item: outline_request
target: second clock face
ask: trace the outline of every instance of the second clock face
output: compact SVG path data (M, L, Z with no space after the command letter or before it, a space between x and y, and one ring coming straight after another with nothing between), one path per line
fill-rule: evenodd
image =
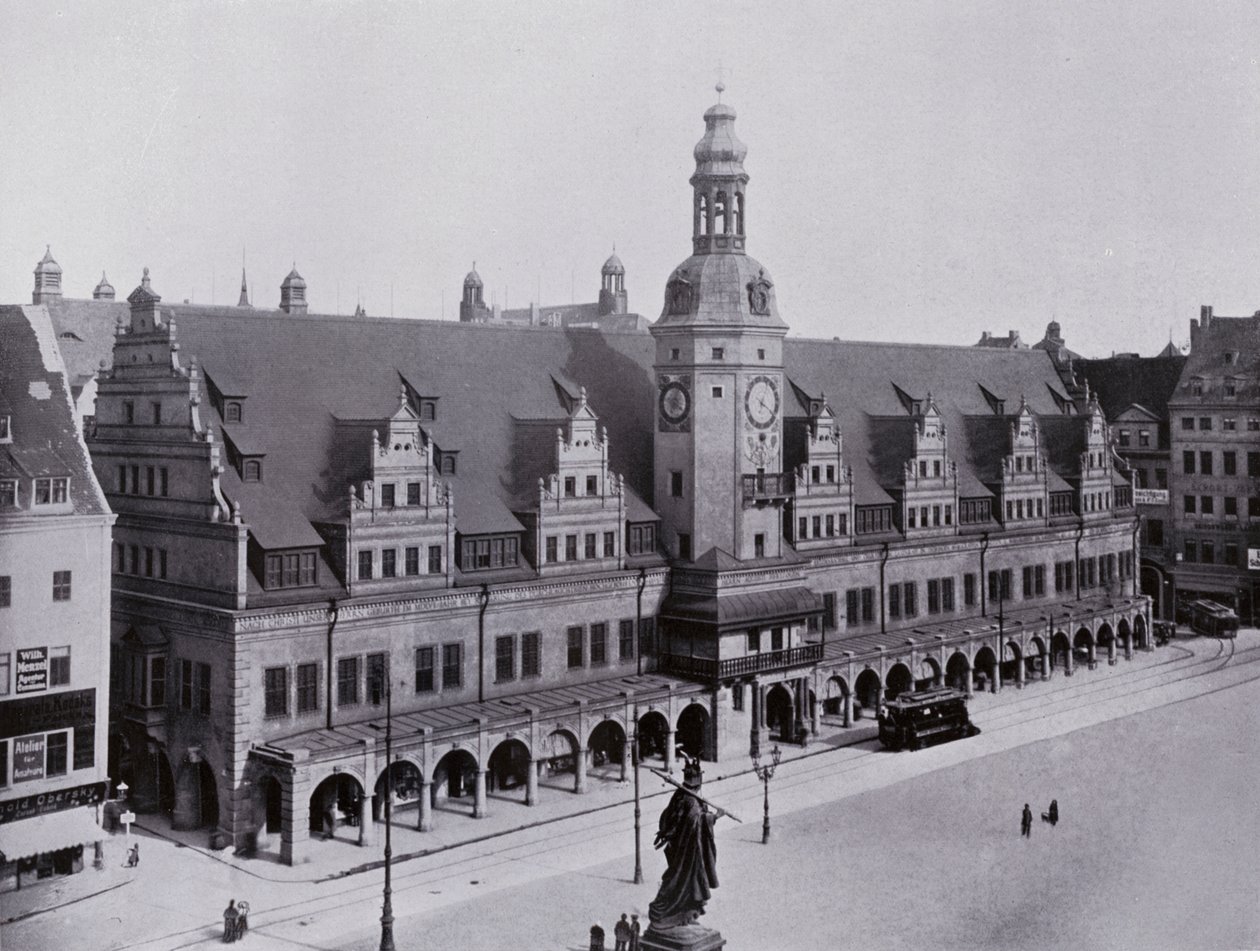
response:
M663 417L671 423L680 423L688 417L690 397L686 389L680 382L672 382L661 390L660 399L660 410Z
M772 377L758 376L750 380L746 389L744 402L747 420L756 429L768 429L777 421L780 405L780 401L777 383Z

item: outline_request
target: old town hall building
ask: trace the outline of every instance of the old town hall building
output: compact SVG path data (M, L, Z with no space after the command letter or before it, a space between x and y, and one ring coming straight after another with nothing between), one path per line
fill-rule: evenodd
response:
M1147 601L1134 591L1135 516L1128 481L1117 471L1107 422L1095 401L1069 395L1046 352L792 339L770 270L746 253L755 219L732 107L711 107L694 158L691 252L668 277L661 316L643 331L323 316L307 312L301 276L286 277L280 310L167 304L148 272L126 301L45 299L71 362L102 358L89 449L117 521L113 540L114 774L125 777L140 808L169 810L177 827L207 829L215 845L264 850L299 863L328 836L370 842L387 791L399 820L423 830L625 777L629 737L667 769L680 746L707 760L740 761L767 742L808 743L826 716L840 728L887 696L932 681L995 691L1149 646ZM392 694L394 764L384 761L384 690Z

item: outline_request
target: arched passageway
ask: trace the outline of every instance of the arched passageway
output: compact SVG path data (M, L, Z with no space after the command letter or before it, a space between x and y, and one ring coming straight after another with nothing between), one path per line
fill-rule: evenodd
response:
M900 694L909 691L913 688L913 678L908 667L902 663L896 663L889 670L886 678L885 689L885 698L889 700L895 699Z
M1116 664L1117 656L1117 643L1116 638L1110 626L1105 622L1099 626L1097 634L1097 649L1106 652L1109 664Z
M1052 637L1051 644L1051 668L1059 667L1070 674L1071 666L1071 646L1067 634L1062 631L1056 631Z
M650 711L640 717L638 723L638 739L640 760L646 764L662 769L666 761L666 745L669 741L669 723L661 711Z
M1048 661L1046 643L1040 636L1034 636L1029 641L1027 654L1025 658L1025 673L1028 680L1048 675Z
M434 808L441 808L445 802L447 810L460 811L467 809L475 812L476 781L478 766L476 759L466 750L458 749L449 751L439 760L434 769L431 795Z
M823 702L823 714L829 716L842 716L844 712L845 700L849 694L849 688L844 678L838 675L833 675L827 680Z
M1141 615L1135 615L1133 622L1134 639L1137 647L1145 649L1149 647L1148 634L1148 630L1145 618Z
M685 708L679 716L676 734L676 744L690 756L709 761L715 759L713 752L714 746L711 733L712 727L710 713L699 703L692 703Z
M263 774L255 784L255 796L253 804L256 827L255 848L262 850L270 849L273 839L282 832L283 800L283 788L279 780L271 774Z
M934 657L925 657L920 661L918 675L914 685L915 690L922 690L941 685L943 682L941 666Z
M855 695L859 705L855 710L855 717L860 717L863 711L873 717L880 703L882 688L880 676L873 668L866 668L857 677L855 685Z
M352 775L342 772L328 777L318 784L311 795L309 805L309 827L311 832L327 839L339 836L342 829L348 827L354 830L353 835L357 838L363 790L358 780Z
M1002 684L1011 683L1022 683L1024 672L1022 668L1023 662L1023 652L1018 643L1013 640L1009 640L1003 644L1003 653L1001 669L1001 680Z
M997 660L993 651L988 645L984 645L975 654L973 672L974 688L978 693L988 689L996 693L997 687Z
M1095 658L1095 642L1092 634L1087 627L1082 627L1077 630L1073 640L1073 650L1074 660L1078 665L1082 663L1087 664L1089 668L1093 669Z
M602 779L617 781L625 777L625 761L628 757L628 747L625 732L620 723L611 719L601 721L592 731L588 743L591 772Z
M794 742L796 723L793 696L786 684L778 683L766 693L766 726L780 742Z
M580 746L575 736L566 730L555 730L545 739L541 755L542 763L539 779L542 783L550 788L571 790L577 792L582 790L585 774L585 762L581 758Z
M967 656L960 651L955 651L948 659L945 672L947 685L971 695L971 666Z
M492 752L488 761L487 778L487 791L501 798L524 799L525 791L528 786L529 772L532 767L529 751L523 741L515 738L510 738L499 743Z
M422 789L422 774L415 764L407 760L397 760L386 770L382 770L374 786L375 795L372 806L374 819L383 821L385 814L385 798L388 792L392 797L390 808L392 820L397 821L400 810L404 808L417 809Z

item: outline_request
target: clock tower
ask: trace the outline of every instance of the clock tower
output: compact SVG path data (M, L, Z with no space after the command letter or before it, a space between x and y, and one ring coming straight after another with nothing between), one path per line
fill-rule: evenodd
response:
M784 388L781 342L788 328L778 315L773 282L765 268L746 254L746 146L735 136L735 109L720 101L723 85L718 84L719 101L704 114L705 134L693 150L697 168L690 180L693 190L693 253L673 271L667 283L663 312L651 329L656 348L654 367L657 398L654 443L654 504L663 521L663 541L671 556L683 562L697 562L712 551L744 561L781 557L783 506L790 496L790 478L782 473Z

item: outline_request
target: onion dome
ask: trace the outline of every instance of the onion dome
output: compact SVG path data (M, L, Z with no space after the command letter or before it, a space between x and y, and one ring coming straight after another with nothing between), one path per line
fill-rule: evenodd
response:
M703 114L707 130L694 149L694 156L696 163L696 177L714 176L747 179L742 163L747 153L747 147L736 135L733 125L737 112L728 104L718 101ZM719 98L725 87L719 82L716 87Z
M485 285L476 270L474 261L473 269L469 271L464 279L463 286L466 288L472 287L481 288Z
M54 274L60 276L62 272L61 266L51 256L50 245L46 245L46 253L38 264L35 270L35 275L50 275Z
M102 276L100 281L93 290L93 298L98 299L113 300L115 297L115 289L108 281L105 272L102 272Z
M300 288L304 290L307 286L305 281L297 271L295 265L281 284L282 289L287 288L295 289Z

